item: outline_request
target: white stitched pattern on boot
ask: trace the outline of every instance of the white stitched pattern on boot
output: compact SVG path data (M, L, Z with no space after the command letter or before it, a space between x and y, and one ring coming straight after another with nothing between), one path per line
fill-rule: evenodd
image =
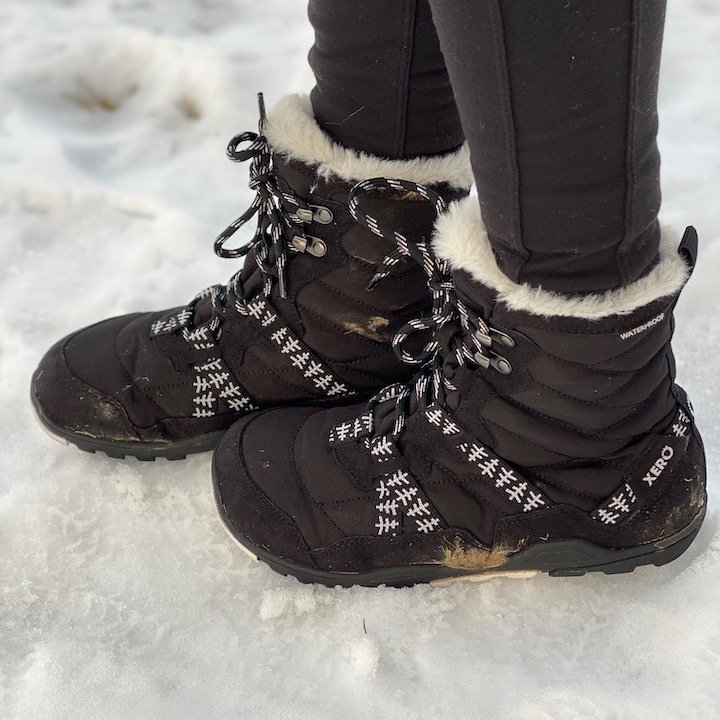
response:
M202 326L191 331L187 328L183 329L183 338L196 350L204 350L212 348L216 345L207 326Z
M268 309L264 314L261 320L261 324L264 328L270 325L277 319L277 315Z
M691 419L680 407L674 422L671 427L672 434L676 437L685 437L690 427Z
M416 479L406 470L399 469L391 473L387 473L379 477L376 482L377 503L374 508L378 511L378 519L374 526L378 535L396 535L400 532L418 532L426 534L441 527L442 523L430 500L424 495Z
M391 519L386 516L379 514L377 523L375 525L379 535L390 534L394 536L396 534L395 530L399 527L399 522L395 519Z
M529 512L547 507L552 504L549 498L537 488L517 476L515 471L498 456L477 440L464 440L453 446L463 455L466 462L478 469L480 477L489 482L497 489L502 491L510 501L521 506L522 512ZM453 436L458 435L464 431L453 419L445 409L434 404L427 408L424 415L429 424L440 429L444 435Z
M392 487L400 487L407 486L411 485L410 476L408 472L401 470L397 470L392 474L388 480L388 484Z
M614 493L610 497L591 513L591 517L605 524L615 524L620 517L630 515L635 508L637 503L637 497L631 486L626 482L622 488Z
M184 308L174 315L168 316L154 323L151 329L151 335L168 334L181 327L183 339L196 351L214 350L216 356L194 365L195 377L193 382L192 417L201 418L213 417L221 412L232 411L236 412L254 410L258 408L233 377L232 373L220 356L215 337L207 324L191 330L188 326L194 312L189 308ZM212 289L208 288L196 297L201 298L209 295Z
M542 497L538 491L529 490L523 507L523 512L529 512L529 511L543 507L545 503Z
M438 528L440 524L439 518L435 517L428 518L423 518L416 521L417 531L424 533L428 533Z
M180 328L184 328L192 316L192 311L186 307L174 314L168 315L158 320L151 325L151 337L166 334L170 334Z
M298 354L291 359L291 362L293 366L301 370L307 365L310 359L310 352L304 352Z
M487 476L494 479L498 471L499 473L499 466L500 462L498 458L491 458L481 463L477 464L480 470L482 475Z
M219 356L208 361L194 365L195 373L193 406L194 405L193 417L199 418L212 417L223 411L221 405L226 405L230 411L248 411L257 409L250 397L246 395L238 384L234 380L228 368Z
M369 435L372 431L373 421L373 417L371 413L366 413L350 421L343 422L331 429L329 437L329 442L331 445L356 439L363 436Z
M407 507L411 503L413 502L417 493L417 489L414 487L407 487L396 490L396 497L398 501L402 503L403 507Z
M637 496L635 488L652 487L658 479L662 476L671 460L677 455L678 451L669 444L665 444L660 450L656 459L647 471L632 477L590 513L592 518L606 525L614 525L630 516L637 507ZM689 439L692 417L679 405L676 414L665 435L669 443L685 438Z
M384 463L398 456L397 448L389 436L379 436L366 441L366 446L369 450L371 455L376 463Z
M476 442L463 442L456 446L468 463L474 465L480 472L480 477L490 482L495 488L503 491L509 500L520 505L523 512L529 512L549 506L551 502L541 491L526 481L519 478L514 470L503 462L501 458L495 455L487 448Z
M429 422L439 427L442 425L443 415L442 411L438 409L429 409L425 411L425 416L428 421Z
M516 476L512 470L506 467L501 467L498 473L495 478L495 488L502 488L508 485L514 484L517 480Z
M434 406L430 406L425 412L425 416L429 423L434 425L442 430L443 434L448 435L454 435L460 433L460 427L453 421L440 409Z
M260 319L266 309L265 304L257 298L246 305L248 315L253 317L256 319Z
M480 461L488 458L488 453L485 448L475 443L467 444L469 443L461 443L458 447L462 452L467 454L467 458L468 462L477 464Z
M379 503L376 507L377 510L386 515L390 515L395 516L397 513L398 505L397 500L386 500L382 503Z
M591 513L591 517L600 522L607 525L616 523L622 517L630 515L635 508L637 503L637 497L633 489L629 483L624 483L623 487L614 493Z
M610 511L604 508L601 508L593 512L593 516L602 523L607 525L616 524L616 523L620 516L620 513Z
M254 408L253 404L249 397L243 394L239 386L232 382L228 382L218 395L226 401L231 410L236 411L248 411Z
M246 305L246 314L258 320L261 326L272 331L269 337L280 351L281 355L288 358L292 367L298 370L306 379L310 380L315 388L328 397L336 397L353 394L353 391L324 364L318 358L314 358L312 352L288 326L283 324L283 320L263 296L257 296Z

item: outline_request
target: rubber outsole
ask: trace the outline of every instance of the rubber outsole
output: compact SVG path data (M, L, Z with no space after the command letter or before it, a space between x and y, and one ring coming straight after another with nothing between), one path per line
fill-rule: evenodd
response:
M329 587L376 586L406 587L421 584L445 585L460 581L485 581L496 577L529 578L542 572L554 577L578 577L590 572L601 572L607 574L629 573L639 567L647 565L661 566L675 560L689 548L699 531L705 516L704 507L684 529L671 536L655 542L622 549L605 548L583 540L561 540L535 544L512 555L502 566L480 570L451 568L438 563L379 569L363 572L332 572L304 566L276 556L261 547L255 545L239 533L225 513L219 488L214 460L212 470L214 494L217 509L225 529L247 555L266 564L274 571L285 576L293 576L301 582L320 584Z

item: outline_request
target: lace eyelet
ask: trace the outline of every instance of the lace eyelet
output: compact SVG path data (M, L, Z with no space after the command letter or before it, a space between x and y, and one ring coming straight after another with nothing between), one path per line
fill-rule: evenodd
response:
M309 243L307 250L308 253L315 257L323 257L327 252L327 244L322 240L318 238L314 237L308 237Z
M494 340L499 344L509 348L515 347L516 343L514 339L509 335L493 328L491 328L491 332Z
M334 214L332 212L329 208L323 206L311 205L311 207L313 210L313 220L319 224L323 225L327 225L333 222L334 218Z
M481 353L476 352L474 356L474 362L480 367L486 369L492 364L490 359Z
M313 236L304 236L297 235L293 237L292 242L293 247L300 252L309 254L315 257L323 257L327 252L327 244L322 240Z
M310 205L309 208L299 208L295 214L303 223L308 223L315 222L321 225L327 225L333 222L334 218L334 215L331 210L323 206L314 205Z
M512 366L505 358L501 357L496 357L491 360L490 364L493 368L501 374L506 375L511 374L512 370Z

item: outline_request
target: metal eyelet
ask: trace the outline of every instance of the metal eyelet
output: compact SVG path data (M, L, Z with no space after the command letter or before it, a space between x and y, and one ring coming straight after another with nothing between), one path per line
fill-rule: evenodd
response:
M323 206L311 205L313 212L313 220L319 224L323 225L327 225L333 222L334 218L334 215L330 209Z
M491 332L494 340L498 342L498 344L508 347L515 347L516 344L513 338L507 334L493 328L492 327Z
M496 370L500 373L504 375L509 375L512 371L512 367L510 363L503 357L499 356L494 356L490 361L490 365Z
M316 237L308 236L308 246L306 251L315 257L323 257L327 252L327 247L326 243L322 240Z
M310 205L309 208L299 208L295 214L302 223L310 223L315 222L321 225L327 225L333 222L334 218L334 215L331 210L323 206L314 205Z
M307 248L308 244L307 239L299 235L295 235L292 239L292 244L294 248L300 252L305 252Z
M477 331L474 336L477 341L484 347L490 347L493 339L490 335Z
M479 352L474 353L474 360L477 365L483 369L487 369L491 364L491 360L486 356Z
M299 208L295 214L301 221L305 223L309 223L313 221L314 215L313 211L309 209L303 208Z
M304 236L297 235L293 237L292 242L293 247L300 252L307 253L315 257L323 257L327 252L327 244L322 240L313 236Z

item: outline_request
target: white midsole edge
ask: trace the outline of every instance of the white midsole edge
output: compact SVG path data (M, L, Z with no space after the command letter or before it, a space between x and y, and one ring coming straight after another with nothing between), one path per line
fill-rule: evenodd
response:
M60 443L66 446L70 444L69 440L61 435L57 434L50 430L42 420L36 408L35 407L34 403L31 403L32 407L33 414L37 422L42 430L47 436Z
M467 581L470 582L482 582L496 578L528 579L533 577L541 572L538 570L509 570L505 571L499 570L494 572L492 571L469 575L464 575L446 578L431 580L430 584L434 586L441 587L447 586L459 582Z
M240 542L230 530L222 519L222 518L218 516L218 520L227 534L240 549L250 558L254 561L258 563L260 562L259 558Z

